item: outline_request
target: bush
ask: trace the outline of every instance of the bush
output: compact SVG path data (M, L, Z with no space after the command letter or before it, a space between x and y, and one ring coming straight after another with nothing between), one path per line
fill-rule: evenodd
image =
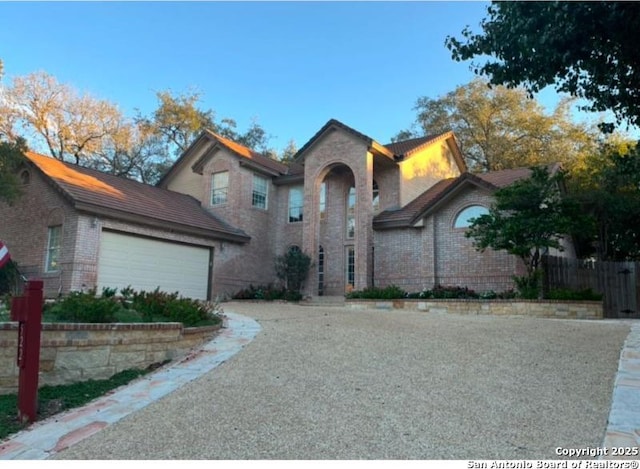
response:
M545 298L555 300L578 301L602 301L602 295L593 291L591 288L581 290L561 289L551 289Z
M275 266L276 276L286 284L287 290L299 293L308 275L309 270L312 264L311 257L304 253L298 249L289 249L286 254L276 257L275 262Z
M68 296L57 302L49 306L45 307L45 313L53 316L60 320L65 321L95 323L105 323L114 322L116 318L116 313L120 309L120 305L112 298L102 297L97 297L95 289L88 292L71 292Z
M137 292L129 287L120 291L122 296L116 297L117 290L104 288L101 296L96 296L95 289L86 292L73 292L63 299L45 307L44 312L47 316L47 320L53 320L98 323L125 322L179 322L188 327L220 324L223 320L217 313L217 305L192 299L178 297L178 293L169 293L161 292L158 288L152 292Z
M347 299L399 299L407 297L407 292L400 288L394 285L391 285L383 288L371 287L360 290L355 290L350 292L345 295Z
M241 290L232 296L232 299L241 300L260 300L273 301L280 300L296 302L302 300L302 294L298 291L290 290L283 287L276 287L271 284L254 287L253 285L249 285L249 287Z
M10 295L15 294L18 289L20 281L20 276L17 263L10 259L9 262L3 266L0 270L0 296L6 295Z

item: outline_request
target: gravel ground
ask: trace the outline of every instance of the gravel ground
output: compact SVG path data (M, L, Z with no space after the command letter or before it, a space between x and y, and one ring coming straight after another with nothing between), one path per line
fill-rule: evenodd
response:
M55 456L59 459L442 459L557 459L555 448L600 447L605 432L620 351L629 330L628 324L605 321L577 321L507 317L442 315L400 311L347 310L335 307L305 307L283 304L227 303L224 309L255 318L263 328L253 342L227 362L201 378Z

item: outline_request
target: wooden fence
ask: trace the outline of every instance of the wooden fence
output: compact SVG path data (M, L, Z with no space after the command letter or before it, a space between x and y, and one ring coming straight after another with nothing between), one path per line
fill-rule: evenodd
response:
M640 262L615 262L573 259L550 256L546 256L543 261L545 276L545 286L549 288L567 288L577 290L590 288L594 291L603 295L603 308L604 316L608 318L640 318L640 312L638 308L640 304Z

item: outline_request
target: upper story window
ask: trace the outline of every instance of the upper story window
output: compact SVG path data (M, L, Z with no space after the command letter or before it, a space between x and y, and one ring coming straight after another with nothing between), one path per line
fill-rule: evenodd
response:
M228 189L228 171L224 171L222 172L214 173L212 176L211 203L211 205L218 205L227 203Z
M454 228L465 228L470 226L473 219L489 213L487 208L483 206L479 205L473 205L465 208L459 212L455 219Z
M59 261L62 242L62 225L57 225L48 227L48 239L46 256L45 267L45 272L54 272L59 270Z
M375 211L379 210L380 206L380 199L379 188L377 183L374 179L373 184L372 198L373 202L373 210Z
M304 190L302 186L289 187L289 209L288 222L299 222L303 221Z
M265 178L254 173L253 178L252 205L253 206L262 209L267 209L268 199L268 180Z
M354 186L350 186L347 197L346 214L346 238L350 239L354 238L355 234L355 216L356 194L356 190Z
M320 189L319 200L319 210L320 218L321 220L325 219L326 211L326 184L324 181L321 185Z

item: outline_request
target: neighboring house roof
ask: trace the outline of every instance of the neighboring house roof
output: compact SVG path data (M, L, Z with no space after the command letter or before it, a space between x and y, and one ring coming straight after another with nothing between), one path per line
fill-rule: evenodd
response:
M386 210L377 215L372 222L375 229L384 229L410 227L422 218L431 213L457 193L464 185L471 184L483 188L491 192L510 185L519 180L527 178L531 175L531 168L519 168L476 174L464 173L458 177L441 180L403 207L397 210ZM559 169L559 164L548 166L552 174Z
M107 216L126 221L147 224L185 233L194 234L216 239L226 239L231 241L246 242L250 239L244 232L231 226L203 209L198 201L193 197L91 169L65 163L56 159L31 152L27 152L25 156L66 199L78 210Z

